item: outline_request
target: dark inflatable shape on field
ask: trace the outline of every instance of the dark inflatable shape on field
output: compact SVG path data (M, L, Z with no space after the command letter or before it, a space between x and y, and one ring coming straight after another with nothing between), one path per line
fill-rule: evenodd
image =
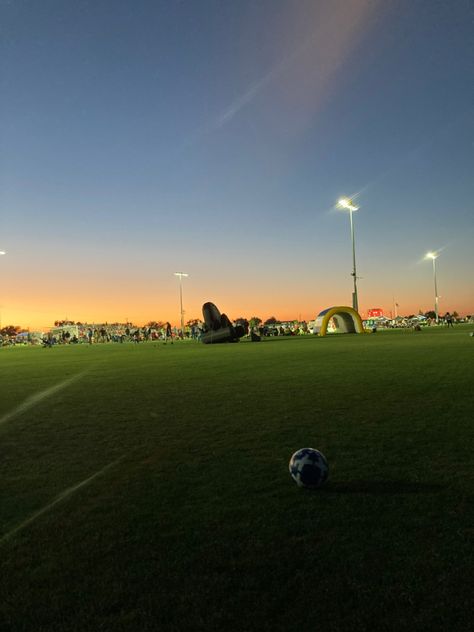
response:
M204 327L201 340L204 344L212 344L226 342L238 342L241 337L245 334L245 329L242 325L233 326L226 314L221 314L217 307L212 302L206 302L202 308L204 323Z

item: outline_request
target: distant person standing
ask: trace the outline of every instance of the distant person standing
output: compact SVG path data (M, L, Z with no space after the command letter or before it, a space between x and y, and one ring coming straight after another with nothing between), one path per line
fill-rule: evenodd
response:
M167 343L168 339L172 342L170 343L173 344L172 331L171 326L169 322L166 322L165 333L165 344Z
M87 335L88 337L89 345L92 345L93 334L93 330L90 328L89 327Z
M453 317L448 311L445 316L445 321L448 328L451 327L453 327Z

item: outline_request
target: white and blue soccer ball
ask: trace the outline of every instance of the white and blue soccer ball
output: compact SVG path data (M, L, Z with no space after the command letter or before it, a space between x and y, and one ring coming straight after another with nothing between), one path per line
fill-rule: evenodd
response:
M318 488L324 484L328 478L329 474L329 466L326 457L318 450L311 448L304 448L295 452L292 456L289 463L289 470L292 477L298 486L309 488Z

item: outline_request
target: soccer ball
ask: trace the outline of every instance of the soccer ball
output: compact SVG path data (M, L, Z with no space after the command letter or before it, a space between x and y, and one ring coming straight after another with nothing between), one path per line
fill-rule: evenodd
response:
M304 448L295 452L292 456L289 463L289 470L292 477L299 487L313 488L317 488L323 485L328 478L329 472L329 468L328 463L324 455L318 450L311 448Z

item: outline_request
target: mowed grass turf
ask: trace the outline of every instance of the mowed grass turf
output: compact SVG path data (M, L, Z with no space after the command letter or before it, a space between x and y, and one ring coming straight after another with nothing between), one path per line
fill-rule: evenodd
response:
M380 332L375 335L270 339L263 342L208 346L192 343L0 349L1 395L0 407L1 487L0 559L0 629L17 631L174 630L288 631L293 629L350 630L466 630L472 620L472 447L474 341L464 327L437 330ZM321 449L330 463L330 481L319 491L302 490L289 478L288 461L294 450L308 446Z

